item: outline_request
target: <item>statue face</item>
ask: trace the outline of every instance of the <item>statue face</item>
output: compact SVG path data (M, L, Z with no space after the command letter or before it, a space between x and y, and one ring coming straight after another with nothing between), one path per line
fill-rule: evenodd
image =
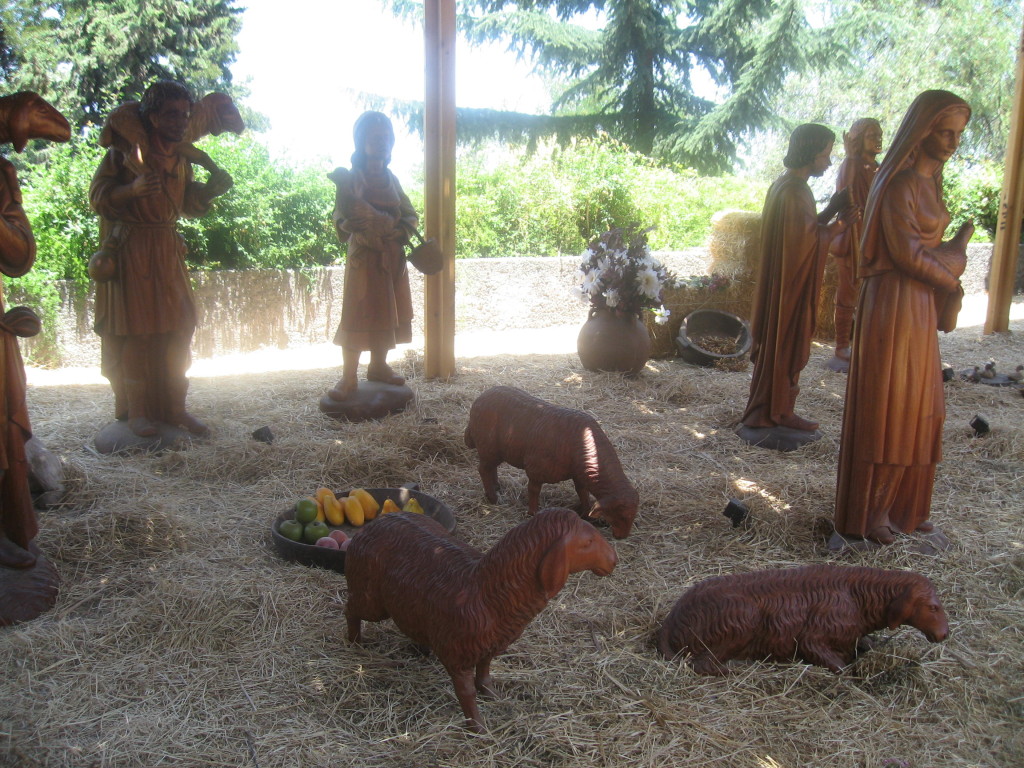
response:
M828 169L831 165L832 161L831 155L834 146L834 142L830 142L822 151L815 155L810 164L810 176L817 177L821 177Z
M388 125L381 122L375 122L368 127L364 135L363 146L364 154L369 158L386 159L390 154L394 141L393 133Z
M191 105L187 99L169 99L156 111L149 114L148 119L155 133L168 143L177 143L183 140L187 128L191 110Z
M876 126L870 126L865 132L863 136L863 154L873 157L880 153L882 149L882 132L880 127Z
M968 114L962 110L955 110L943 115L934 123L930 132L921 143L921 150L928 158L944 163L950 158L959 146L962 134L968 121Z

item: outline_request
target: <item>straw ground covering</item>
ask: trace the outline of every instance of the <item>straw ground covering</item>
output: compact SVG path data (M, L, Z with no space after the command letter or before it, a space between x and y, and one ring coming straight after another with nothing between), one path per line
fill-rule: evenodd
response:
M750 371L691 367L674 360L654 360L636 380L584 371L571 348L503 355L504 334L495 334L489 349L462 358L452 381L424 381L419 349L392 354L417 394L410 410L375 423L337 423L320 414L316 401L339 375L336 358L310 370L194 378L189 403L215 430L210 440L160 455L98 456L87 448L112 411L104 384L32 386L29 393L35 433L67 463L69 491L65 505L40 513L40 544L63 576L58 606L32 622L0 630L0 766L233 766L251 768L490 766L602 766L990 768L1023 765L1024 581L1024 398L1018 390L953 381L946 385L945 457L935 485L933 518L953 543L949 550L924 556L910 536L885 549L830 555L828 549L845 378L823 367L832 350L816 345L802 379L801 412L822 421L823 440L785 455L745 445L732 433L746 400ZM487 504L463 431L473 398L494 384L512 384L560 405L587 410L599 419L641 496L641 510L630 538L614 542L620 562L609 578L577 573L493 666L500 697L480 704L490 731L478 736L465 730L450 680L434 657L421 655L390 621L365 625L362 647L345 642L343 575L286 562L271 548L268 526L280 511L321 485L340 490L415 482L456 511L458 536L484 550L525 517L526 478L504 465L499 503ZM912 627L877 633L877 646L840 675L807 665L736 662L729 676L710 679L657 655L651 637L682 590L707 576L824 562L917 570L934 580L950 618L951 637L933 646ZM1013 321L1013 335L983 336L975 325L942 337L943 358L959 369L995 358L1002 371L1024 362L1024 320ZM569 506L576 500L570 483L544 487L542 504ZM748 523L735 529L722 513L730 496L750 507ZM991 433L977 438L967 423L978 413L989 419ZM277 438L269 445L249 434L267 424Z

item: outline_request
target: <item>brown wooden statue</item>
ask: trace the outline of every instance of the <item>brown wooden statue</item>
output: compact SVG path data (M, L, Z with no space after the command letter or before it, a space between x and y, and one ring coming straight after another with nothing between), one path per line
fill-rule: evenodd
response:
M31 437L31 428L27 411L25 374L17 337L33 335L39 331L39 319L26 307L15 307L5 312L0 292L0 625L32 618L52 606L56 598L56 572L39 554L34 542L38 529L29 482L29 464L24 445ZM36 243L24 210L16 170L8 160L0 157L0 272L11 277L20 277L30 270L35 260ZM70 138L70 127L65 118L35 93L23 92L0 98L0 142L10 142L19 153L31 138L64 142Z
M354 150L351 169L339 168L328 175L336 185L336 203L333 216L338 237L347 243L347 251L342 316L333 342L342 347L343 367L341 380L328 393L329 403L320 405L325 411L332 412L331 402L343 403L357 398L359 361L363 350L370 353L366 376L371 385L367 392L378 393L381 387L402 387L405 380L387 365L387 352L398 344L411 342L413 314L408 272L403 249L416 231L418 217L397 179L388 167L395 139L391 120L381 112L367 111L354 124ZM406 388L395 395L400 399L413 394Z
M845 372L849 369L851 334L859 285L855 272L861 231L859 222L854 222L839 234L831 244L829 251L834 260L837 278L834 315L835 321L835 357L827 364L834 370ZM843 138L846 156L839 169L835 190L849 189L852 203L862 210L866 204L869 189L878 168L877 156L882 149L882 132L879 122L872 118L863 118L855 121Z
M934 527L929 518L935 470L940 459L945 409L937 330L952 331L963 293L959 279L966 266L966 247L974 228L965 223L948 243L941 240L950 219L942 198L942 169L957 148L971 112L965 101L947 91L926 91L917 97L908 110L879 169L868 198L858 271L862 284L857 310L840 448L835 517L836 531L842 536L892 543L895 533L930 532Z
M610 574L618 561L614 550L599 532L569 509L547 508L507 533L485 554L451 536L435 519L413 513L393 513L379 517L353 538L344 562L348 594L345 610L350 642L361 640L361 622L390 618L413 642L432 649L451 677L469 728L484 730L475 694L495 695L490 670L490 662L518 638L527 625L564 586L570 574L588 569L600 577Z
M828 245L858 214L846 189L835 195L819 215L807 180L812 176L819 177L830 167L835 134L818 124L804 124L793 130L784 164L787 170L770 188L763 208L758 282L753 304L751 328L753 339L751 358L754 364L749 400L737 434L752 444L788 450L817 437L817 423L796 415L794 407L799 390L799 378L809 356Z
M191 164L197 150L183 150L194 103L188 90L178 82L158 81L149 87L139 103L116 109L104 130L110 146L90 185L90 202L100 216L102 248L90 265L90 272L97 281L95 329L102 339L102 369L115 391L115 418L126 422L131 434L146 441L163 440L165 429L180 427L200 437L210 432L205 424L186 410L187 372L191 362L191 342L196 324L196 309L186 268L184 243L175 226L181 216L198 217L208 212L213 199L231 189L231 176L213 164L206 184L194 181ZM109 443L97 437L99 450L113 450L124 447L118 435L112 435Z
M788 661L797 659L838 672L853 661L864 638L877 630L909 625L919 629L930 642L940 642L948 636L948 620L931 582L924 576L908 571L826 565L816 565L708 578L685 591L661 625L657 646L667 660L679 654L691 656L694 670L700 674L724 675L729 659Z

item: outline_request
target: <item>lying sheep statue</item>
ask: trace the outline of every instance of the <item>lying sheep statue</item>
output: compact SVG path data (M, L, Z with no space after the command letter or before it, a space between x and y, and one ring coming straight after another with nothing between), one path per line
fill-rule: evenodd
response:
M920 630L930 642L940 642L948 636L948 619L929 579L911 571L825 565L810 566L713 577L694 585L679 598L661 627L657 646L667 660L681 653L691 655L695 672L717 676L726 672L725 662L731 659L790 661L797 659L838 673L856 657L859 641L874 631L908 624Z
M617 562L615 551L597 530L568 509L550 508L512 529L485 554L452 537L440 524L428 517L411 513L393 513L380 517L354 537L346 555L345 572L348 589L346 612L349 641L361 641L361 622L392 618L400 630L420 645L432 649L451 677L469 728L479 732L484 729L475 694L495 695L489 670L491 659L505 650L564 585L570 573L589 570L601 577L610 574Z
M579 513L606 520L616 538L625 538L629 535L638 507L638 494L624 473L614 448L595 419L584 412L556 406L512 387L498 386L484 391L473 403L464 437L466 445L478 451L480 473L487 500L497 502L498 466L503 462L525 470L528 478L528 510L531 515L537 512L542 485L572 479L579 498ZM589 503L590 493L596 498L593 507Z

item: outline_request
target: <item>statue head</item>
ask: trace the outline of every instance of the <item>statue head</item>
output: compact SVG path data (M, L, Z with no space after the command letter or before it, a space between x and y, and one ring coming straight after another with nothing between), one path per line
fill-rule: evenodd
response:
M147 88L139 104L139 112L143 125L148 132L160 134L165 140L173 142L180 141L184 138L184 132L187 127L189 113L194 102L190 92L183 84L173 81L161 80L153 83ZM182 114L166 115L172 104L177 105L183 102L187 105L182 123ZM176 114L183 110L177 109Z
M370 151L380 151L383 155L384 166L389 165L391 158L391 151L395 142L394 130L390 119L383 113L376 111L366 111L355 122L353 130L355 150L351 158L353 168L360 168L365 167L368 155L367 150L368 141L373 140L379 143L375 150L372 146Z
M831 130L820 124L808 123L797 126L791 134L787 153L783 161L785 168L793 170L811 165L817 155L821 153L834 143L835 135Z
M844 133L843 138L846 157L856 157L866 154L877 155L881 150L881 139L882 133L879 121L873 118L862 118L855 121L848 132Z

